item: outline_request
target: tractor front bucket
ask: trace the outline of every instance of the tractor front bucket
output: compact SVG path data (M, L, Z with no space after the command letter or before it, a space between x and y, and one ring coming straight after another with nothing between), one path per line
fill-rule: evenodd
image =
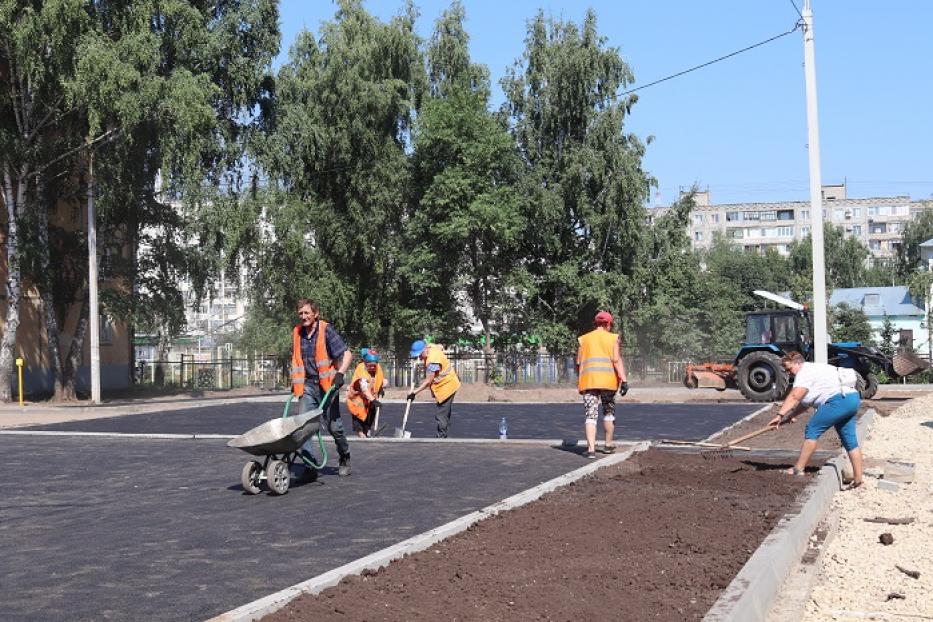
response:
M892 365L895 372L898 376L904 377L930 367L930 364L913 353L907 351L896 353L892 358Z
M735 386L736 367L731 364L705 363L701 364L688 364L685 372L684 385L688 388L712 388L721 391Z

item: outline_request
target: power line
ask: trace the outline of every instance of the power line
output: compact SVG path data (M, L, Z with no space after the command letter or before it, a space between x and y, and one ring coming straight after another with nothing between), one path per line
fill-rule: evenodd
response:
M626 95L658 84L686 74L711 65L764 45L791 34L801 27L802 22L797 22L793 29L728 54L696 66L676 73L641 86L623 92L619 95Z

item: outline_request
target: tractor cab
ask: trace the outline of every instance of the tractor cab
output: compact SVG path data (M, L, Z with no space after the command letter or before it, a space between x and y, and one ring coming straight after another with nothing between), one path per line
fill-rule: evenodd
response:
M794 350L801 352L809 359L811 349L811 329L808 317L805 312L793 310L764 310L748 313L746 317L746 336L738 359L750 350L764 349L782 353Z

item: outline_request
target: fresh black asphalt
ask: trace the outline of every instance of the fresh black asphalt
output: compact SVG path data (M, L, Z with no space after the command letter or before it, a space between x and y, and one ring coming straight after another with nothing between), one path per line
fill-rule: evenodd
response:
M244 494L238 476L249 455L226 447L222 440L155 440L131 438L0 436L0 453L7 475L0 480L0 619L33 621L84 620L203 620L310 578L565 473L587 463L579 454L543 446L485 446L465 444L360 444L353 449L353 476L340 479L331 465L317 482L293 487L284 497Z
M284 397L281 403L246 401L242 403L72 422L34 427L29 429L129 433L220 434L237 435L271 418L283 415ZM583 433L583 407L578 403L517 404L513 403L455 403L453 407L450 436L460 438L496 438L502 417L506 418L509 439L562 439L572 437L581 438ZM617 439L642 440L665 438L684 440L700 440L754 412L760 405L745 403L680 404L676 403L643 404L627 402L622 399L616 406ZM415 438L435 437L434 403L418 401L412 405L406 427ZM386 425L383 435L391 435L393 430L401 425L405 403L383 403L379 426ZM350 430L350 416L342 403L341 411L345 429Z
M0 456L8 474L0 480L0 620L202 620L330 570L586 464L581 454L544 445L351 442L354 475L339 479L332 461L318 482L294 486L286 496L245 495L239 486L239 473L251 456L225 446L222 440L0 435ZM136 433L237 434L282 413L282 403L250 402L125 416L37 427L31 429ZM556 439L582 436L581 404L462 404L454 404L453 437L496 438L500 419L506 416L510 438ZM744 404L622 404L617 411L620 439L672 438L699 440L753 412L758 407ZM417 438L434 436L433 405L421 401L413 406L407 426ZM386 436L401 422L404 403L386 404L380 419L387 424Z

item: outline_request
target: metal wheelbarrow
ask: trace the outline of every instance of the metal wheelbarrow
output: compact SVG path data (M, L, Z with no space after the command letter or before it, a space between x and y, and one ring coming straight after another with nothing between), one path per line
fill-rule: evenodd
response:
M292 465L298 461L304 463L316 479L317 471L323 468L328 460L320 428L320 419L329 403L333 389L328 389L317 409L295 416L288 416L289 406L295 398L291 394L286 403L282 417L270 420L228 441L227 446L240 449L255 456L263 457L263 461L251 460L245 464L241 473L241 484L246 492L254 495L261 492L261 485L264 480L271 492L282 496L289 490ZM322 454L321 464L316 464L298 451L306 441L316 433Z

